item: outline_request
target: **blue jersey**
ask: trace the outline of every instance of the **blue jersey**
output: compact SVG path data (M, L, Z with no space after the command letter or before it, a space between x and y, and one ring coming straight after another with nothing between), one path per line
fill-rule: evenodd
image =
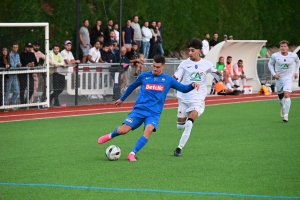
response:
M170 88L178 90L184 93L186 93L194 89L192 83L188 85L184 85L179 82L171 76L166 74L154 75L151 70L150 72L145 72L140 74L136 80L131 84L130 84L120 100L124 101L137 87L141 85L140 92L136 100L136 102L133 108L137 108L139 109L148 111L155 114L161 114L167 94Z

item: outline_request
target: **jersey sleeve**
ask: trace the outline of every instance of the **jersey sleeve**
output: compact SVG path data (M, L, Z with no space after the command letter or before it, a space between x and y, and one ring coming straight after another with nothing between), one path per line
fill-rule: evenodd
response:
M273 77L275 74L276 74L274 69L274 65L276 60L273 55L275 54L273 54L270 59L268 63L268 66L270 71Z
M184 69L182 63L178 66L178 67L174 75L178 80L179 82L182 78L184 73Z
M175 89L183 93L186 93L194 89L195 88L191 85L194 83L192 83L188 85L184 85L181 83L172 78L171 79L171 88Z
M214 73L218 71L216 67L211 63L210 62L210 66L207 71L209 73Z
M299 74L299 70L300 64L299 58L296 53L296 57L295 62L296 63L295 68L295 73Z
M132 83L129 85L125 92L120 99L120 100L124 101L136 88L142 84L142 78L145 77L141 74L142 75L139 75L137 79Z
M233 68L234 72L234 74L239 75L240 75L239 71L238 70L238 65L235 63L232 68Z

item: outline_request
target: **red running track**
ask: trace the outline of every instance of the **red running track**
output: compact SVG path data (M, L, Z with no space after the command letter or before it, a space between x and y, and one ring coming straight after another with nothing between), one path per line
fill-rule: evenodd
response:
M41 119L62 117L77 116L96 114L110 113L119 112L125 112L131 110L135 102L124 102L121 107L117 107L112 103L91 105L81 106L74 106L58 108L50 108L42 110L37 109L2 112L0 114L0 122L5 122L26 120ZM259 95L255 94L251 94L234 96L208 96L205 101L206 105L212 105L227 104L243 102L247 102L267 100L273 100L277 99L277 96L274 92L272 95L266 96ZM164 108L177 108L177 99L173 99L168 99L166 100ZM294 98L300 97L300 92L295 92L290 95Z

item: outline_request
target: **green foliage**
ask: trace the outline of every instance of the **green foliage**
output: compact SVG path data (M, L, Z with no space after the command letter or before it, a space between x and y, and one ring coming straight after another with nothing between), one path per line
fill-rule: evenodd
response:
M123 0L123 17L122 24L125 25L125 20L135 15L139 16L141 26L144 20L161 20L164 28L163 36L164 46L167 52L184 48L189 40L194 37L203 38L204 33L210 33L211 35L215 32L219 33L219 40L222 40L222 34L233 35L235 39L246 40L255 40L264 39L268 40L268 46L278 46L278 42L284 39L289 40L292 45L300 44L300 30L297 26L300 22L299 12L300 8L300 1L282 0L218 0L205 1L189 0L184 1L180 0L154 0ZM34 0L29 2L21 0L6 0L1 3L1 8L0 22L49 22L50 26L50 44L57 43L62 44L65 40L69 39L75 42L76 38L76 0L68 0L64 1L58 0ZM110 17L115 22L119 22L119 0L80 0L80 27L84 18L90 20L90 27L94 25L96 19L102 19L103 26L106 27L106 22ZM48 12L45 8L45 4L49 5ZM36 39L29 39L32 41Z

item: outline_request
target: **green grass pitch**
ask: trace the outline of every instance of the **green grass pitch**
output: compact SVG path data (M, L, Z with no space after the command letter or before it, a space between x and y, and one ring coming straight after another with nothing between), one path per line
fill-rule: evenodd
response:
M137 139L142 135L143 127L129 133L125 136L120 136L103 145L98 145L97 141L100 136L111 131L124 120L128 113L102 114L85 116L0 123L0 199L119 199L200 199L211 200L218 199L222 200L235 199L300 199L300 98L293 98L288 123L283 122L279 115L279 105L277 101L267 101L211 106L207 106L203 115L197 119L194 125L191 136L180 157L173 157L173 151L177 147L182 131L176 130L176 109L164 109L157 133L153 133L148 143L137 155L138 161L133 163L126 160L127 155L132 149ZM108 161L105 155L105 149L112 144L119 146L122 151L122 157L117 161Z

